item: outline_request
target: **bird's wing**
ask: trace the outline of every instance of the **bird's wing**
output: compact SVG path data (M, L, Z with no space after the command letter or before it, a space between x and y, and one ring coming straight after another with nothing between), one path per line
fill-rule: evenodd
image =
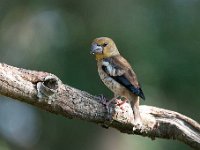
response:
M110 58L105 59L103 63L102 68L106 73L116 81L125 87L130 91L136 95L141 97L142 99L146 99L145 98L144 94L137 80L136 74L135 74L130 65L122 56L118 55Z

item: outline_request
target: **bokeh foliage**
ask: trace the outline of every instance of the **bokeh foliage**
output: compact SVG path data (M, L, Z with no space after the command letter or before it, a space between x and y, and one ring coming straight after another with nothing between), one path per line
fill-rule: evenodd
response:
M200 71L199 67L200 63L200 1L196 0L168 0L152 1L146 0L142 1L138 0L104 0L98 1L86 0L82 1L66 0L45 0L41 1L37 0L12 0L14 1L0 0L0 57L1 61L15 66L30 69L47 71L56 74L65 83L96 95L103 93L109 97L113 95L100 81L97 73L95 60L89 53L91 40L96 37L105 36L111 37L116 43L122 55L128 59L136 72L141 83L147 100L141 104L157 106L177 111L194 119L200 122L200 113L199 109L200 103L198 99L200 95ZM1 97L0 114L0 149L36 149L40 150L53 149L84 149L88 150L117 149L129 150L134 149L178 149L185 150L190 148L179 142L175 141L158 139L153 141L147 138L122 134L112 129L106 130L96 125L82 121L76 120L68 120L62 117L50 114L28 105Z

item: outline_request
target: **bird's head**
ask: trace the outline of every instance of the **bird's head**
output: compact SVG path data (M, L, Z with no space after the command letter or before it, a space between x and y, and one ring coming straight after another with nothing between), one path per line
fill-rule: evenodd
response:
M102 37L94 39L91 46L91 50L90 53L95 55L96 56L96 60L100 60L106 58L108 58L114 56L119 55L119 52L113 40L107 37Z

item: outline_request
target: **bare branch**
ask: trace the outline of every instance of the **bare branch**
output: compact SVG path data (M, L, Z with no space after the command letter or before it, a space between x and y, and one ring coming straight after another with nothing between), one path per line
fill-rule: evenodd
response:
M195 149L200 149L200 126L197 122L183 115L176 112L164 109L154 107L150 106L140 106L140 111L142 119L143 125L139 127L133 125L133 113L130 106L127 102L122 109L114 104L111 104L107 110L104 105L99 102L99 98L88 93L74 88L69 86L62 83L59 78L52 74L44 72L32 71L14 67L4 64L0 63L0 94L25 102L38 107L42 109L53 113L62 115L68 118L76 118L88 121L115 128L123 133L134 134L151 137L152 139L159 138L172 139L176 139L183 142L191 147Z

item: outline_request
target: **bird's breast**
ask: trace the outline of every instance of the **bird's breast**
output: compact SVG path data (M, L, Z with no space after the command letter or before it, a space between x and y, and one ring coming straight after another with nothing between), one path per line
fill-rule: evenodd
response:
M125 88L111 77L105 72L104 71L102 68L102 63L97 63L98 69L98 71L100 78L107 87L114 93L118 95L123 95L123 94L125 90Z

